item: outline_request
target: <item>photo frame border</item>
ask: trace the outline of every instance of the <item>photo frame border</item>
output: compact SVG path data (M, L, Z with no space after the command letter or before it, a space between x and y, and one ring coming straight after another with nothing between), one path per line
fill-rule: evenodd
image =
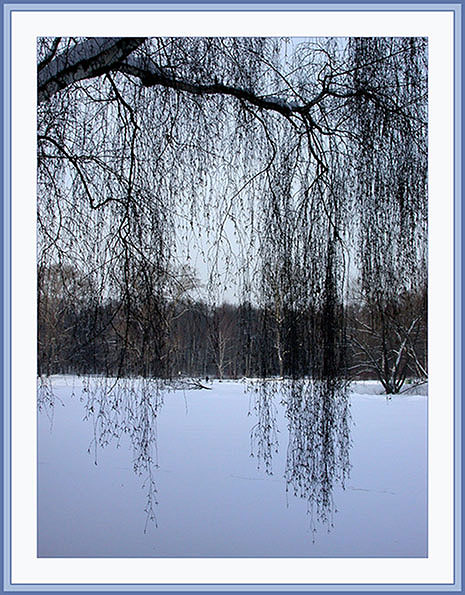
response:
M2 530L3 592L18 591L42 592L72 591L85 593L107 591L127 592L144 591L171 592L255 592L259 591L278 592L317 592L442 591L462 592L463 548L463 483L464 479L462 454L464 415L461 399L463 392L462 368L464 364L463 353L464 312L463 237L465 211L462 206L463 195L461 169L463 165L463 66L462 62L463 0L455 3L419 2L375 2L371 1L312 3L297 1L290 4L263 1L226 3L208 1L201 3L175 0L169 4L144 1L131 5L125 1L89 3L81 2L19 2L9 3L2 1L2 29L3 33L1 98L2 106L2 182L3 196L0 223L2 231L1 286L0 304L2 313L1 327L2 331L1 360L3 406L0 415L0 420L3 430L2 457L2 482L1 500L3 515ZM454 583L445 585L433 584L315 584L191 584L80 584L76 583L24 585L11 582L11 314L11 62L10 46L11 40L11 16L14 11L83 10L89 11L190 10L212 10L219 11L240 9L266 12L279 10L370 11L389 10L404 11L451 11L454 15L454 287L454 530Z

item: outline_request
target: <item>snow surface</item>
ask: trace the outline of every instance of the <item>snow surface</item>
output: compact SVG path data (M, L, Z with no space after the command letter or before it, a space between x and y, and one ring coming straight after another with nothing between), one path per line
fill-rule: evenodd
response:
M53 382L54 406L45 408L38 416L38 555L45 557L425 557L427 553L427 396L412 393L425 392L424 386L387 399L376 382L354 383L351 395L351 475L344 489L337 485L331 493L335 509L332 527L320 522L308 510L308 503L286 492L284 476L287 442L287 424L282 407L277 406L279 452L273 456L273 476L266 475L263 466L257 470L257 459L251 456L251 430L256 421L244 383L214 381L211 390L174 391L167 394L157 417L156 452L159 467L152 470L158 504L154 506L157 524L147 520L147 476L134 473L134 452L126 435L97 450L96 463L92 445L95 417L84 420L86 398L82 381L74 377L54 377Z

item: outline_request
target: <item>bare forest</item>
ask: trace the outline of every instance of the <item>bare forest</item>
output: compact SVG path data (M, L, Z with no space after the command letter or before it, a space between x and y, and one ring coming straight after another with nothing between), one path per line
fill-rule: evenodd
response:
M94 374L165 379L206 376L305 379L324 385L342 384L355 378L378 378L388 392L399 392L407 378L424 379L427 373L427 41L420 38L321 38L303 39L253 38L43 38L38 40L38 373L40 377L58 373Z

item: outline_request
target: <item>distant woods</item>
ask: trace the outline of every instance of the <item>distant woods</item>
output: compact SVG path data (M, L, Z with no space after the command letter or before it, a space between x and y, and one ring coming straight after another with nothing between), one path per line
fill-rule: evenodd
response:
M283 310L277 319L275 309L266 309L247 303L213 306L203 302L190 300L170 301L160 298L150 311L148 304L141 300L139 314L128 317L123 303L111 299L102 306L93 286L74 271L54 268L41 271L42 278L38 304L39 325L38 362L40 375L67 374L145 377L156 377L173 380L179 377L234 379L268 377L295 379L305 377L313 359L317 361L325 359L324 349L334 349L332 345L310 340L312 327L318 327L322 337L328 321L324 306L319 310ZM407 379L424 379L427 375L427 332L425 295L406 294L387 306L351 303L337 313L345 322L345 348L340 354L340 379L379 379L388 392L398 392Z
M272 38L42 38L38 39L38 375L69 373L168 378L183 376L310 378L319 384L322 397L352 378L379 378L387 392L399 392L407 377L426 378L427 246L427 40L422 38L314 38L303 40ZM202 260L208 273L204 295L193 299L192 289L200 285L187 273L191 258ZM224 290L234 279L238 297L235 305L224 304Z

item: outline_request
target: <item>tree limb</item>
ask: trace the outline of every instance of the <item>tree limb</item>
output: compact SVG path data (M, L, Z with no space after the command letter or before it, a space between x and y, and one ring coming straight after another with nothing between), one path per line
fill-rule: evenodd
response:
M286 117L296 114L306 114L312 102L302 105L284 100L278 97L258 95L250 90L217 82L209 84L194 83L190 81L172 76L143 57L139 56L129 56L126 60L117 66L117 70L139 78L142 84L148 87L158 85L198 95L212 95L219 94L232 96L263 109L275 111Z
M117 69L117 65L128 56L144 42L146 38L91 38L74 46L71 50L61 53L48 63L39 65L38 80L38 103L49 99L59 91L78 81L102 75Z
M38 102L44 102L61 90L80 80L88 79L113 72L121 72L138 78L145 87L158 85L198 95L212 95L219 94L232 96L263 109L277 112L286 117L298 114L303 116L313 124L309 116L309 110L327 95L326 88L311 101L301 104L290 102L278 97L268 96L261 96L248 89L228 85L218 82L207 84L196 83L175 77L155 65L142 55L131 55L147 38L91 38L73 47L70 51L57 55L50 63L40 65L38 76Z

